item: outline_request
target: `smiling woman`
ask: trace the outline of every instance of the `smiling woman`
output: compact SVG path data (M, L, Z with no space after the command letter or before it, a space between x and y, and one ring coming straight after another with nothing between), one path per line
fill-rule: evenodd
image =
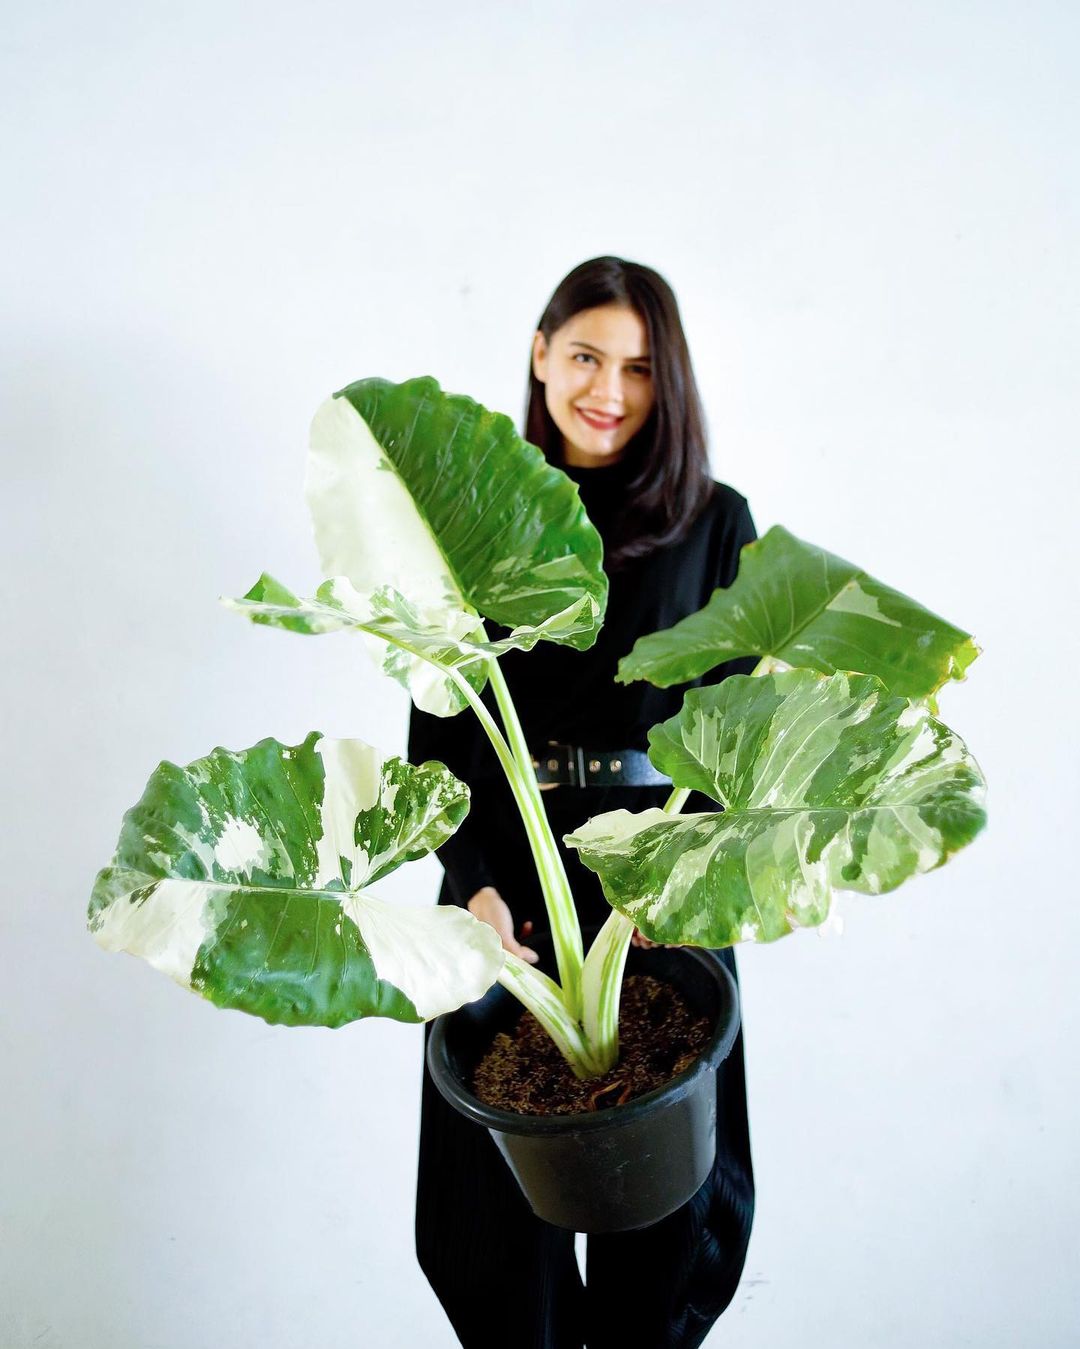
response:
M577 266L559 284L540 317L532 348L524 435L556 466L588 469L622 463L626 488L614 530L605 536L606 567L616 570L631 558L644 557L684 537L713 494L703 414L688 346L675 297L668 283L652 269L614 257L600 257Z
M525 436L572 480L602 540L610 588L605 620L594 645L579 651L543 642L523 660L510 652L499 662L542 784L544 806L557 841L600 812L662 806L670 795L670 783L645 755L649 727L677 713L688 685L617 684L618 663L644 634L666 629L699 609L736 575L741 547L756 537L747 503L738 492L710 478L700 402L675 298L664 278L642 265L603 256L576 267L557 287L532 336ZM417 1251L421 1264L464 1346L642 1346L686 1349L699 1345L736 1290L749 1240L753 1197L741 1031L717 1075L716 1162L700 1192L669 1216L641 1231L589 1236L585 1285L578 1275L572 1235L534 1216L490 1136L447 1105L425 1072L417 1201ZM507 952L532 962L531 933L546 913L521 822L489 744L473 718L436 718L414 708L409 741L410 761L440 760L471 785L472 812L438 853L447 873L439 904L459 904L496 929ZM595 875L559 843L578 915L586 928L599 928L610 912ZM722 663L709 679L750 671L751 659ZM628 1292L627 1270L649 1271ZM697 795L692 809L713 810L715 804ZM725 950L718 957L735 974L734 956ZM490 686L482 698L494 709Z

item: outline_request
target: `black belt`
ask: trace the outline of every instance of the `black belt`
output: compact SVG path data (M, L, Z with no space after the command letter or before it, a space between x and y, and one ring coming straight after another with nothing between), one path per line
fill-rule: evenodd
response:
M595 750L583 747L550 742L544 749L532 752L532 763L540 785L556 784L581 787L600 786L644 786L671 785L671 779L661 773L653 766L645 752L640 750Z

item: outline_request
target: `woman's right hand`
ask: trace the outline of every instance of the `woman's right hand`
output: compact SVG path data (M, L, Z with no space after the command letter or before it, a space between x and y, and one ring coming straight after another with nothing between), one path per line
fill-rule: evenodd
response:
M515 936L513 916L508 906L494 887L486 886L474 894L468 902L467 908L476 918L491 925L499 935L505 950L532 965L540 959L535 951L519 943ZM532 921L526 921L521 928L521 935L526 937L532 930Z

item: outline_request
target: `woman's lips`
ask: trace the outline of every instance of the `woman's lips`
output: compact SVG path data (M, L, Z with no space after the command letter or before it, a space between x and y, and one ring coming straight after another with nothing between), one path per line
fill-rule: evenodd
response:
M599 430L611 430L618 426L624 417L601 414L583 409L575 406L575 411L589 426Z

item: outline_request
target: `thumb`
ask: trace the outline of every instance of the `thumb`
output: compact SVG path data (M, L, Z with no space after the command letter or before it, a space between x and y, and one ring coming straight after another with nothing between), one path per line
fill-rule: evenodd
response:
M518 949L517 953L523 959L532 964L537 963L539 958L537 952L531 948L517 943ZM525 920L521 926L520 932L523 937L527 937L531 934L534 925L532 920Z
M510 952L530 964L536 964L539 958L537 952L530 948L521 944L512 936L504 942L504 947Z

